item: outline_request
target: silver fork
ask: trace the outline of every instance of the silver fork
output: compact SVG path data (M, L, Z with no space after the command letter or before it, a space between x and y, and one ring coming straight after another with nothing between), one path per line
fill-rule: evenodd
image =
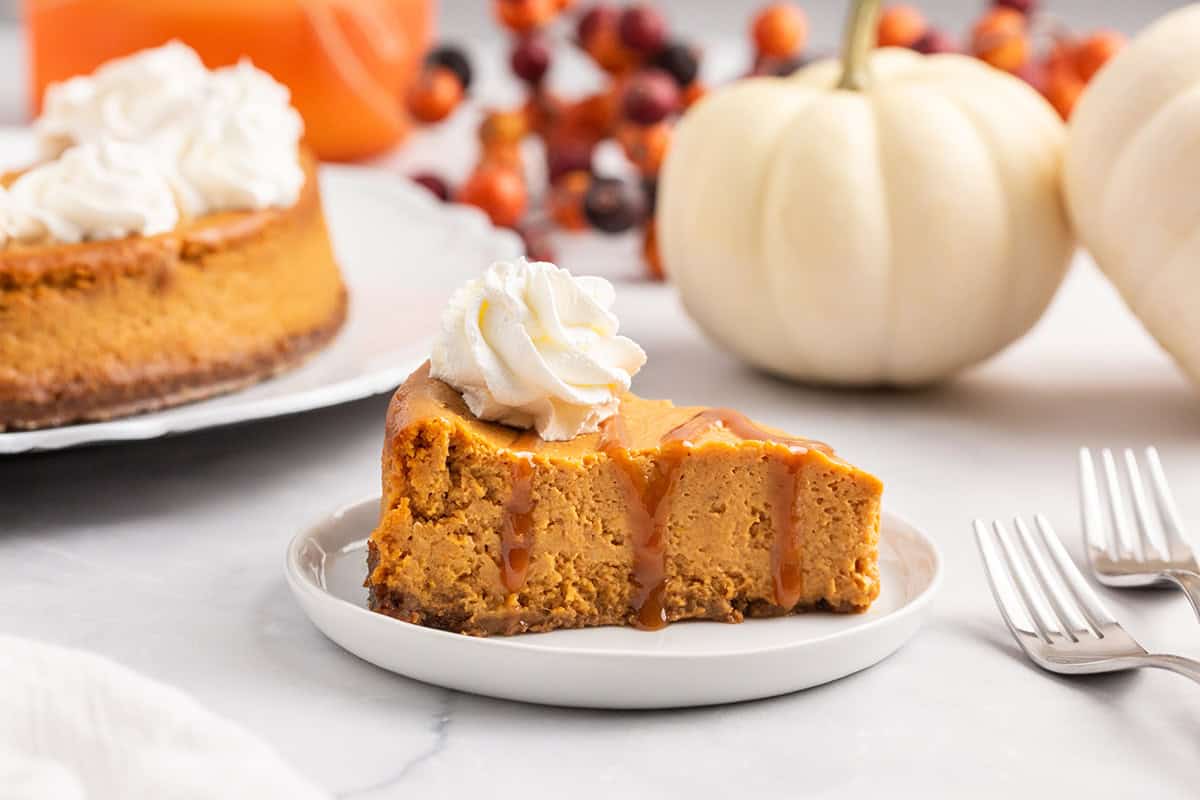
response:
M1101 603L1070 558L1048 521L1041 514L1035 516L1041 547L1020 517L1014 523L1021 542L1022 556L1002 522L994 521L990 532L980 519L973 524L989 584L1005 623L1022 649L1037 665L1049 671L1066 674L1089 674L1149 667L1173 671L1200 683L1200 662L1174 655L1150 654L1123 629Z
M1136 527L1131 525L1113 454L1109 449L1102 450L1100 456L1106 491L1109 525L1105 521L1093 457L1087 448L1080 449L1079 464L1082 521L1086 536L1089 561L1096 578L1104 584L1115 587L1136 587L1175 584L1186 593L1196 614L1200 618L1200 566L1186 538L1177 508L1156 449L1150 446L1145 453L1157 514L1152 513L1137 458L1132 450L1124 449L1125 481L1128 485Z

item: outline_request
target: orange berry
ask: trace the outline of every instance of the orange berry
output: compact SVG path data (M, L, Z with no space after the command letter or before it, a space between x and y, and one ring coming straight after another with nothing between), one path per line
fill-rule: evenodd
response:
M972 31L972 52L979 58L997 68L1010 72L1018 71L1029 58L1029 45L1025 15L1011 8L1005 7L993 7L977 22Z
M522 110L526 117L529 130L541 136L545 136L552 128L556 126L563 112L564 104L561 99L544 91L539 91L532 94L525 103Z
M523 174L524 164L519 140L515 142L496 142L483 146L480 156L480 163L485 164L499 166L515 171L519 174Z
M562 126L581 138L603 139L609 136L613 130L617 120L619 107L619 99L613 92L598 92L569 105L565 108L560 121Z
M574 4L575 0L556 0L556 7L559 12L565 11L571 8Z
M653 125L645 126L630 125L622 127L620 141L627 157L638 169L643 177L652 177L657 174L664 160L671 141L672 127L666 123L658 123Z
M548 201L549 214L556 224L565 230L576 231L586 230L589 226L584 211L584 199L590 186L591 176L586 170L574 170L563 175L552 186Z
M486 114L478 129L478 134L481 145L486 148L499 144L510 144L519 143L530 131L529 119L522 108L517 110L493 111Z
M784 59L796 56L803 50L807 40L808 28L807 18L803 10L789 3L775 3L762 10L756 17L752 26L752 36L757 51L760 55L773 58Z
M928 28L927 21L919 10L909 5L894 5L886 8L880 17L877 32L877 42L880 47L890 46L903 47L912 47Z
M499 165L484 162L476 169L461 188L457 197L458 201L482 209L497 227L514 227L524 214L528 204L528 195L524 181L518 171Z
M423 70L408 94L407 105L410 112L417 120L429 123L441 121L451 114L461 101L464 93L462 84L456 72L444 67L434 67Z
M684 108L689 108L705 96L708 92L707 87L698 80L693 82L683 90L681 97L681 103Z
M1078 44L1074 51L1074 65L1075 69L1084 82L1089 82L1094 76L1126 43L1126 39L1121 33L1106 30L1093 33Z
M509 30L519 33L525 33L548 24L559 11L558 0L493 0L493 9L498 20Z
M1064 120L1068 120L1086 84L1073 70L1057 68L1047 71L1044 84L1043 94Z
M619 29L615 24L601 23L588 38L584 45L587 52L602 69L612 74L620 74L628 72L638 65L639 55L624 45L621 39Z
M642 251L648 276L652 281L665 281L665 274L657 241L656 222L654 218L650 218L645 226Z

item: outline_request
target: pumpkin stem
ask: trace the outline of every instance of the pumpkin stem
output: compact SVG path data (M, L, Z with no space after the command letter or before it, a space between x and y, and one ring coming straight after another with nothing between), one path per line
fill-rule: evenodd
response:
M877 40L877 27L881 0L854 0L844 31L842 59L843 69L837 88L852 91L863 91L870 82L869 55Z

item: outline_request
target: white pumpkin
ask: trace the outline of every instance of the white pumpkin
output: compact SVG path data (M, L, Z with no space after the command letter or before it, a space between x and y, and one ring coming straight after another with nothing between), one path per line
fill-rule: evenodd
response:
M1173 11L1146 29L1097 74L1073 111L1069 128L1065 174L1069 208L1080 239L1141 321L1196 382L1200 382L1200 188L1200 4Z
M738 82L705 98L681 120L661 176L657 224L662 258L689 312L710 336L753 364L793 379L851 385L931 383L993 354L1026 332L1041 315L1064 275L1074 245L1059 190L1064 129L1054 110L1024 82L974 59L956 55L923 56L896 48L871 52L878 1L859 0L848 31L845 62L819 62L788 78L756 78Z

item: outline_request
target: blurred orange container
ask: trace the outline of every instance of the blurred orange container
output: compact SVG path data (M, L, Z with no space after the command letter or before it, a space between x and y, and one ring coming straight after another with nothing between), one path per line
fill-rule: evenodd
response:
M31 97L36 115L46 84L91 71L105 61L177 38L196 49L209 67L234 63L243 55L290 87L294 103L306 122L306 140L322 159L351 160L382 152L400 142L410 125L402 100L416 74L430 38L435 14L435 0L25 0L25 13L30 44Z

